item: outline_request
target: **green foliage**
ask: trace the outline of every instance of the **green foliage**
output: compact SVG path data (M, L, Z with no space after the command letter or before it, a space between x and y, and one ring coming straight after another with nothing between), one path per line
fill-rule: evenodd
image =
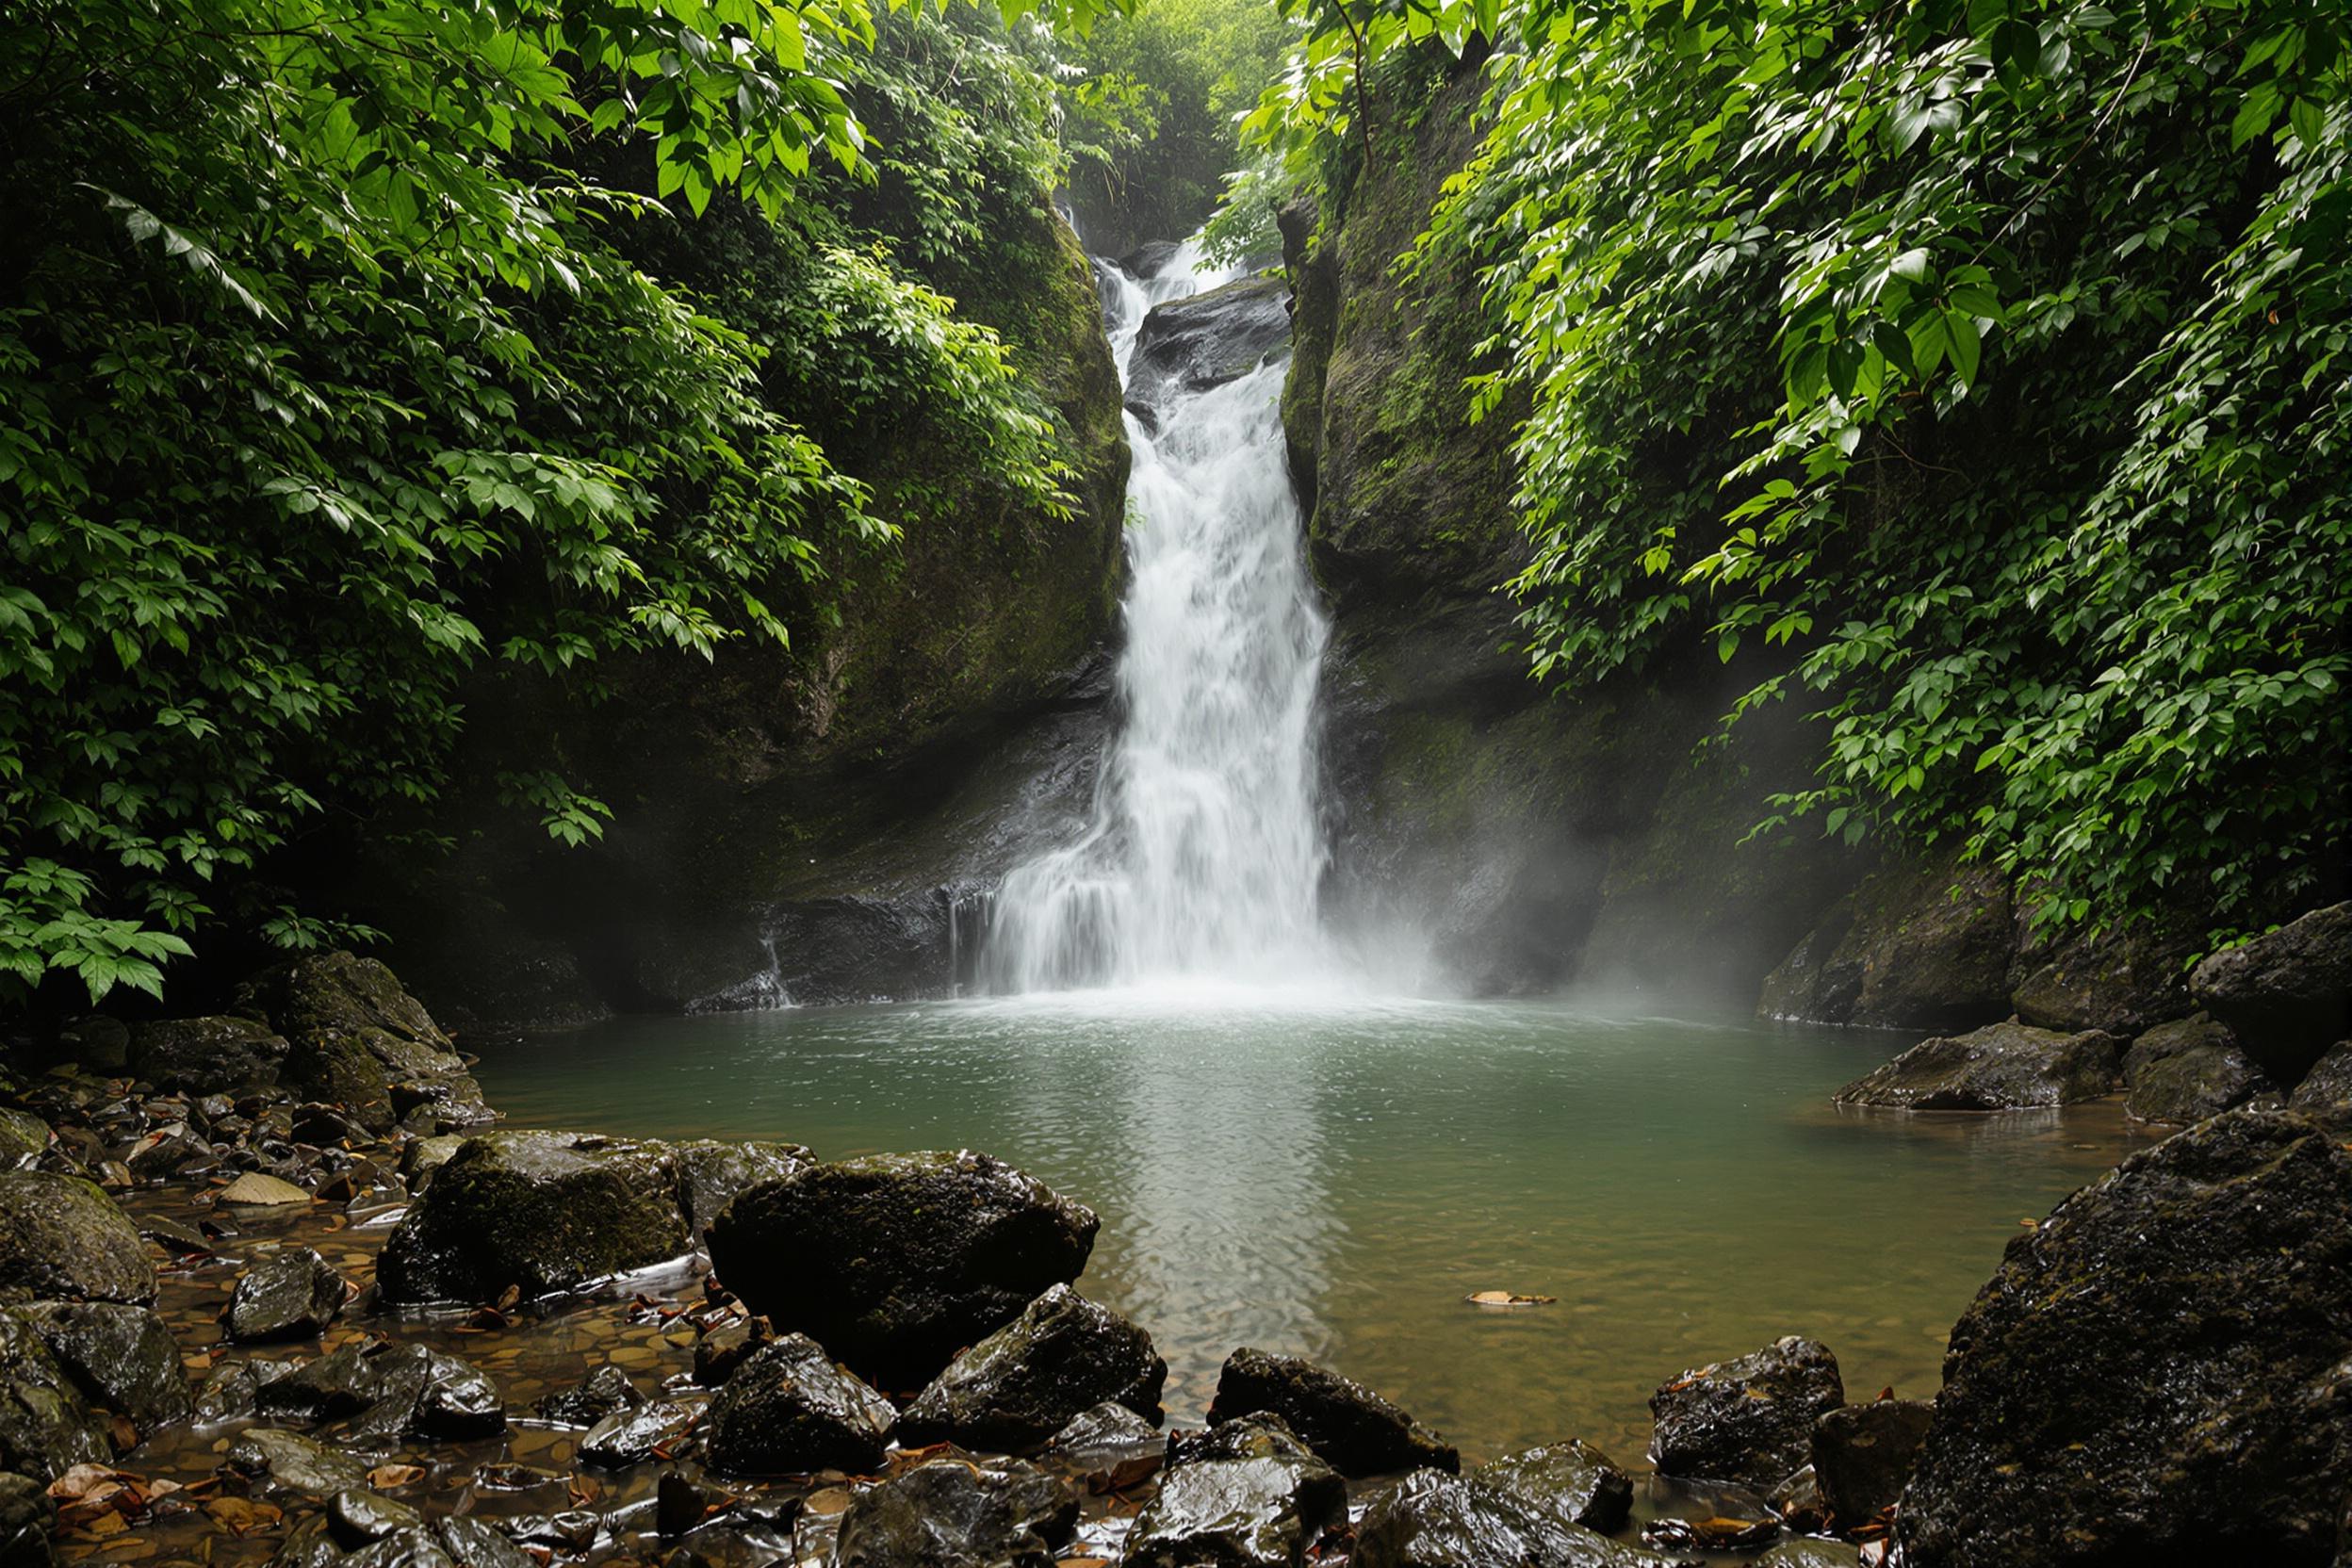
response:
M1182 238L1211 215L1231 172L1241 164L1235 122L1277 74L1294 33L1268 0L1141 0L1129 14L1106 19L1069 51L1069 66L1077 73L1065 93L1063 135L1070 164L1068 183L1083 213L1118 229L1126 239Z
M710 655L727 639L787 640L793 620L826 613L828 574L894 534L774 391L770 349L640 264L641 237L687 214L754 213L805 237L811 165L877 179L851 103L886 77L865 56L878 26L860 0L776 6L734 0L27 0L0 17L0 989L28 990L52 974L159 993L161 969L205 923L284 946L368 935L290 905L269 867L305 837L429 802L443 786L468 678L499 665L582 682L597 659L647 649ZM983 445L1005 485L1058 505L1059 449L994 341L874 252L804 239L813 290L796 324L797 379L839 382L841 409L924 400ZM501 793L567 843L596 838L610 812L546 770L505 776ZM1053 19L1084 26L1094 0L1063 0Z
M2115 11L2083 0L1923 0L1899 8L1769 0L1642 0L1597 8L1315 0L1315 37L1253 122L1266 142L1297 148L1352 135L1380 110L1365 70L1416 32L1467 49L1499 41L1486 146L1434 216L1426 246L1470 246L1482 259L1503 370L1471 389L1480 411L1518 393L1533 409L1514 438L1533 563L1514 582L1538 674L1576 681L1671 654L1701 636L1725 660L1760 643L1778 669L1738 704L1801 700L1825 728L1820 787L1776 805L1850 838L1953 839L2038 888L2040 919L2111 922L2184 901L2239 925L2309 893L2343 855L2352 667L2352 490L2341 479L2352 426L2352 188L2344 19L2294 0L2154 1Z

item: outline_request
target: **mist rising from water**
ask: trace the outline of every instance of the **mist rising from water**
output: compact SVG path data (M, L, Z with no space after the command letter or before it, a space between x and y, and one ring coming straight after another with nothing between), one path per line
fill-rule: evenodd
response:
M994 905L981 972L989 990L1025 992L1196 978L1296 983L1329 972L1316 896L1327 857L1316 795L1315 694L1327 631L1304 565L1299 514L1287 470L1278 408L1283 368L1279 362L1200 394L1175 394L1156 413L1156 436L1132 415L1125 643L1117 671L1124 725L1105 758L1090 821L1080 838L1008 873ZM1104 267L1108 335L1125 385L1141 321L1152 306L1226 283L1233 274L1197 273L1198 246L1188 242L1143 281Z

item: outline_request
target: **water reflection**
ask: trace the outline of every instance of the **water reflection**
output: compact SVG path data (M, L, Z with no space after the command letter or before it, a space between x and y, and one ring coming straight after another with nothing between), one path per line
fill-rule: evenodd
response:
M984 1147L1096 1207L1104 1223L1084 1288L1143 1321L1171 1364L1170 1413L1197 1420L1223 1356L1241 1343L1309 1354L1385 1389L1477 1454L1573 1433L1637 1457L1646 1437L1645 1396L1666 1376L1790 1331L1816 1334L1836 1348L1855 1391L1933 1392L1946 1333L2018 1228L2138 1140L2111 1106L2035 1118L1864 1117L1830 1108L1826 1096L1902 1043L1887 1037L1618 1016L1553 1004L1346 1003L1291 992L1202 992L1107 994L615 1023L491 1053L481 1072L493 1100L524 1119L663 1135L793 1136L830 1157L878 1149ZM1482 1288L1556 1296L1556 1306L1497 1314L1463 1303Z

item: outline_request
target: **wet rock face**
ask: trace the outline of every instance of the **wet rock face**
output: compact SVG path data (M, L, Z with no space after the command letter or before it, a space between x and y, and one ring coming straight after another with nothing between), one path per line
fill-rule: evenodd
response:
M960 1355L907 1407L900 1425L901 1441L916 1444L951 1440L968 1447L1020 1453L1039 1447L1083 1411L1108 1400L1158 1423L1167 1368L1146 1331L1127 1318L1057 1284L1029 1305L1017 1319Z
M0 1107L0 1171L11 1170L32 1164L49 1146L52 1135L47 1124L38 1118L16 1110Z
M97 1185L85 1180L39 1171L0 1172L0 1303L44 1299L90 1299L145 1305L156 1295L155 1273L144 1245L129 1218Z
M581 1440L578 1453L584 1462L617 1469L645 1462L675 1447L685 1439L703 1413L699 1403L661 1400L615 1412L595 1424Z
M190 1418L195 1407L175 1340L159 1316L145 1308L111 1303L46 1303L20 1309L20 1315L35 1329L54 1357L89 1398L131 1421L142 1434Z
M1757 1010L1763 1016L1824 1022L1958 1030L1998 1020L2010 1011L2009 971L2016 944L2007 882L1995 870L1945 859L1894 865L1870 875L1822 921L1764 982Z
M1813 1469L1824 1504L1842 1527L1849 1529L1868 1521L1899 1499L1935 1411L1931 1401L1883 1399L1828 1411L1815 1425L1812 1440Z
M55 1511L41 1484L31 1477L0 1472L0 1568L46 1568L54 1560L48 1536Z
M2338 1132L2352 1128L2352 1039L2337 1043L2320 1058L2295 1087L2291 1102L2292 1108Z
M2352 1033L2352 902L2316 910L2255 940L2207 957L2190 975L2190 988L2197 1003L2233 1033L2243 1050L2274 1079L2283 1085L2296 1084L2330 1045Z
M2352 1155L2309 1118L2239 1109L2189 1129L2138 1154L2062 1202L2042 1225L2015 1238L1998 1270L1952 1331L1937 1409L1897 1517L1907 1561L1917 1568L2098 1568L2132 1563L2255 1563L2282 1568L2330 1562L2352 1474Z
M1740 1358L1694 1369L1659 1387L1649 1400L1655 1426L1650 1456L1660 1474L1731 1481L1769 1491L1808 1462L1815 1420L1844 1403L1842 1382L1835 1357L1818 1341L1790 1335Z
M2139 1120L2183 1124L2193 1123L2260 1097L2275 1108L2280 1097L2254 1063L2232 1044L2198 1046L2148 1062L2128 1078L2127 1114Z
M1349 1568L1658 1568L1665 1560L1649 1552L1622 1544L1530 1505L1515 1494L1469 1479L1423 1470L1374 1499L1358 1525Z
M1199 393L1242 377L1289 342L1288 284L1281 279L1251 277L1155 307L1141 323L1129 370L1128 403L1150 412L1178 396Z
M271 1343L318 1337L341 1310L349 1293L346 1280L312 1249L300 1248L260 1260L238 1281L231 1298L226 1324L228 1338L237 1343Z
M29 1476L45 1484L76 1463L109 1462L113 1453L104 1429L64 1367L57 1363L33 1326L12 1313L0 1312L0 1470Z
M1057 1548L1072 1539L1079 1513L1079 1499L1061 1480L1032 1465L1012 1460L983 1468L958 1460L943 1460L919 1466L859 1494L842 1519L834 1561L836 1568L1048 1568Z
M768 1182L780 1180L815 1162L808 1148L794 1144L768 1142L727 1142L706 1139L674 1145L679 1166L682 1198L693 1235L699 1240L710 1223L743 1192Z
M1964 1036L1926 1039L1873 1072L1838 1091L1833 1101L1840 1104L1926 1111L1983 1112L2063 1105L2099 1098L2114 1088L2123 1042L2098 1030L2069 1036L2012 1023L1993 1024Z
M355 1342L261 1383L254 1396L262 1414L315 1420L347 1420L342 1435L368 1446L389 1446L410 1436L458 1440L497 1434L505 1427L503 1403L495 1382L468 1363L420 1345L392 1346Z
M376 961L341 951L307 956L257 975L237 989L238 1011L270 1023L287 1042L281 1080L314 1099L340 1106L365 1126L381 1131L420 1111L440 1124L469 1125L492 1119L481 1092L449 1041L420 1003L404 991L389 969Z
M2025 1023L2069 1034L2096 1028L2132 1035L2188 1014L2194 1009L2183 964L2202 945L2200 925L2176 916L2093 935L2078 934L2019 955L2010 1001L2017 1017Z
M1493 1462L1475 1472L1474 1478L1483 1485L1509 1494L1532 1510L1560 1523L1576 1525L1606 1533L1622 1528L1629 1514L1633 1488L1630 1477L1605 1455L1578 1439L1534 1447Z
M514 1285L528 1298L577 1287L587 1281L676 1258L690 1250L676 1158L661 1145L572 1134L513 1131L472 1137L440 1167L383 1249L378 1274L379 1288L388 1301L491 1300Z
M880 1464L897 1413L889 1401L855 1377L836 1366L820 1345L804 1335L792 1334L775 1342L736 1369L710 1410L709 1456L714 1468L740 1475L777 1475L832 1468L870 1472Z
M955 1354L1011 1321L1038 1295L1082 1272L1099 1223L1092 1212L989 1155L968 1152L888 1155L814 1166L740 1195L710 1230L709 1244L715 1270L750 1308L781 1329L807 1332L866 1379L894 1390L920 1386L939 1373Z
M1324 1529L1347 1517L1346 1483L1336 1472L1315 1459L1256 1458L1178 1463L1164 1473L1159 1493L1137 1518L1127 1544L1121 1568L1297 1568Z
M130 1029L128 1058L129 1071L168 1092L214 1093L274 1085L279 1079L288 1053L288 1042L265 1024L240 1017L211 1017L142 1022Z
M1223 1365L1216 1396L1206 1416L1214 1427L1261 1411L1276 1413L1322 1459L1347 1476L1359 1477L1402 1471L1427 1466L1451 1472L1460 1468L1459 1451L1379 1394L1305 1360L1245 1348L1234 1352Z
M617 1366L604 1365L589 1373L579 1385L547 1396L539 1401L535 1411L544 1419L567 1426L592 1428L610 1416L644 1406L645 1398L632 1384L627 1373Z
M1162 1438L1156 1428L1124 1405L1106 1401L1079 1413L1053 1436L1049 1446L1055 1454L1083 1464L1130 1454L1137 1450L1160 1446Z

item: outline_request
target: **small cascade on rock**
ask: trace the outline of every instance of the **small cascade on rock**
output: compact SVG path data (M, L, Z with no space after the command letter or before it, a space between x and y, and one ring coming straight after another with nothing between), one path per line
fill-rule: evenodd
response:
M1176 978L1294 982L1326 967L1315 906L1326 856L1316 797L1315 694L1327 628L1312 595L1278 411L1288 330L1279 290L1235 290L1233 309L1198 307L1165 333L1145 324L1152 308L1234 280L1200 270L1199 247L1188 241L1137 275L1102 266L1106 328L1128 394L1131 448L1125 645L1117 670L1123 726L1105 758L1090 823L1077 841L1013 869L995 898L981 972L993 991L1053 990Z

